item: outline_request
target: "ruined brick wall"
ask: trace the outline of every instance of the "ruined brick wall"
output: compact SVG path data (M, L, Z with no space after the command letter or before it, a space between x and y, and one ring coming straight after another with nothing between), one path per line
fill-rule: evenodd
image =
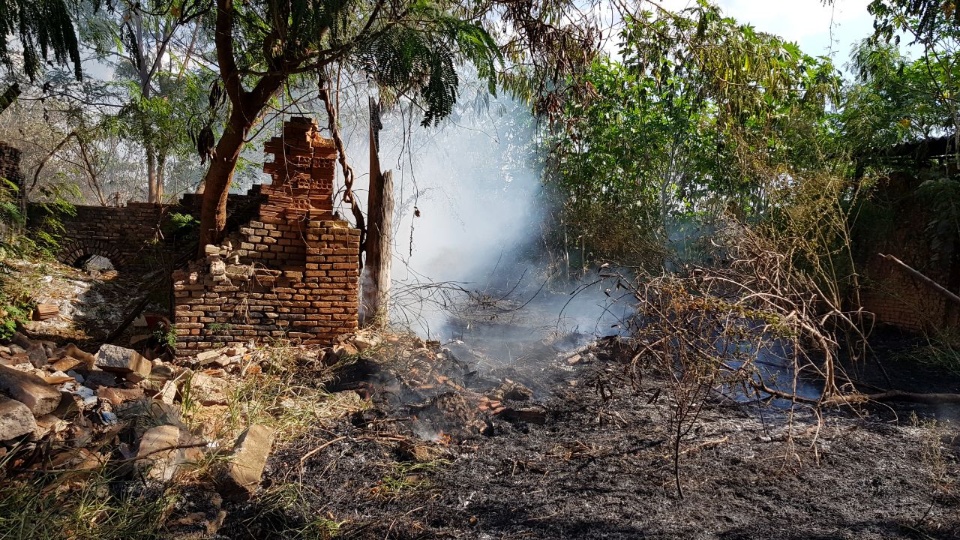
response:
M167 267L180 254L187 250L194 251L196 247L165 235L163 231L168 230L168 221L172 212L191 214L198 219L200 215L200 195L186 194L177 205L162 205L132 201L121 207L89 206L81 205L75 207L75 215L62 215L58 218L62 225L62 230L56 231L59 241L58 260L69 265L73 265L92 254L108 258L119 272L144 273ZM263 198L257 185L249 192L243 195L229 195L228 210L233 216L248 216L254 214ZM28 228L35 229L43 226L40 219L42 210L38 205L30 204L28 213L31 219Z
M96 255L107 257L118 271L145 273L162 267L162 262L170 257L170 248L162 240L161 228L170 211L170 206L131 202L123 207L77 206L75 216L62 216L60 220L63 226L57 258L63 263L73 265L87 256Z
M355 330L358 323L359 231L333 216L332 203L336 151L332 142L321 137L313 120L295 117L285 125L283 135L268 142L265 150L275 156L274 162L265 164L264 170L272 176L272 184L260 186L264 201L259 207L257 218L242 226L220 246L206 245L207 261L174 274L175 316L178 355L185 356L216 347L274 339L288 339L303 343L329 343L337 335Z
M883 198L882 205L891 212L891 220L886 226L878 227L870 239L860 241L858 247L862 254L862 284L861 301L864 309L874 314L876 322L914 332L934 331L958 325L958 310L944 296L910 275L893 262L879 257L880 253L893 255L948 289L957 292L960 288L960 269L956 256L956 239L935 241L927 226L932 217L924 204L915 193L920 180L904 175L892 175L880 189ZM856 226L872 226L868 223Z

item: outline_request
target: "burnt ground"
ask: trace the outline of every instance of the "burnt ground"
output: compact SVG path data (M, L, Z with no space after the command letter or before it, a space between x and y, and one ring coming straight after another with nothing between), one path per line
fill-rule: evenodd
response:
M956 424L881 417L866 410L840 409L819 411L799 406L792 410L737 402L713 393L681 447L680 478L684 498L679 498L673 471L671 436L673 402L667 380L648 369L636 371L615 346L596 349L571 366L556 344L540 343L539 350L497 366L467 349L420 348L412 353L388 347L342 369L331 390L359 393L370 400L370 408L317 428L308 435L276 450L268 465L261 498L233 507L221 534L230 538L628 538L852 538L960 538L960 440ZM505 379L530 387L532 397L511 392Z

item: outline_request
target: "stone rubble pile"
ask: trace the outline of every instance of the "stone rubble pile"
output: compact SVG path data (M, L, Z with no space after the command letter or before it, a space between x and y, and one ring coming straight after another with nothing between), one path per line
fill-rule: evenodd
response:
M224 465L216 468L207 498L236 501L247 499L256 491L275 438L274 429L263 425L250 425L238 438L233 448L220 448L211 435L189 429L181 415L185 397L193 407L226 406L235 387L248 377L256 377L261 371L262 353L239 345L206 351L174 363L159 359L149 360L134 350L106 343L95 352L84 351L74 344L59 345L49 341L32 340L18 333L8 345L0 345L0 461L8 471L81 469L93 471L112 462L133 462L132 474L148 483L172 481L180 471L218 456ZM224 521L218 504L212 520L203 520L202 525L208 531ZM319 352L321 358L335 354L329 349ZM45 451L43 459L35 459L40 449Z

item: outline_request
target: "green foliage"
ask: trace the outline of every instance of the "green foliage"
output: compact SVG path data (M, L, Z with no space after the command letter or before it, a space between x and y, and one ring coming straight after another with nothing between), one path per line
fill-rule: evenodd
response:
M171 501L167 493L158 496L146 497L118 494L122 485L104 469L78 472L49 472L35 476L36 480L24 479L15 480L5 479L0 488L0 538L9 539L93 538L118 540L133 538L147 539L159 538L164 510Z
M195 235L199 226L199 222L193 215L184 213L171 212L162 226L162 233L165 238L180 238Z
M816 174L833 165L826 155L836 153L833 118L827 109L839 99L839 75L828 59L805 56L796 45L724 17L715 6L703 2L679 13L641 12L627 22L621 44L622 64L610 61L595 62L586 77L595 94L588 99L568 101L549 145L554 157L553 181L562 209L564 226L594 258L614 257L623 262L638 262L636 255L656 253L650 246L663 245L680 223L695 218L702 223L727 211L740 218L765 218L779 202L769 196L787 179Z
M0 41L0 61L16 73L22 72L32 80L41 68L43 62L51 58L61 65L72 63L76 80L81 79L81 62L77 38L71 18L70 6L63 0L0 0L0 30L5 38ZM19 42L19 47L12 47L7 38L15 35ZM22 64L15 66L14 58L18 55L22 58Z
M172 349L176 349L177 337L176 327L172 325L167 330L159 329L154 332L154 337L161 343Z
M29 220L31 227L28 237L21 237L21 241L32 254L49 257L59 249L59 237L64 231L62 216L74 216L76 212L75 206L69 200L80 197L80 192L76 185L68 183L55 183L38 187L35 201L31 206Z
M8 340L16 333L18 325L29 318L29 311L20 306L8 303L0 307L0 340Z

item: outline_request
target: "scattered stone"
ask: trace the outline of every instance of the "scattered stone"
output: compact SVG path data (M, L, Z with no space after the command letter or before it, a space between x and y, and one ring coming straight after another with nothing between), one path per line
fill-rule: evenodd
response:
M64 383L71 382L75 382L74 377L68 375L62 372L56 372L49 375L45 375L41 378L49 385L54 386L60 385Z
M27 349L26 353L31 364L38 369L44 367L48 362L48 358L46 350L41 343L34 343Z
M30 359L28 355L24 352L20 353L16 353L11 356L11 365L15 365L26 364L30 363Z
M88 372L85 376L83 383L87 386L95 389L104 386L114 387L118 385L116 374L97 369Z
M33 343L27 336L19 332L15 332L13 336L10 339L12 344L19 348L21 350L14 350L14 352L25 352ZM10 347L13 349L13 346Z
M58 434L67 430L70 426L69 422L63 420L54 414L47 414L36 419L37 428L34 432L36 438L39 439L50 433Z
M357 335L353 337L352 342L355 347L360 352L373 348L381 344L381 340L378 336L372 335Z
M166 364L157 364L155 363L152 369L149 379L159 386L168 381L177 377L178 371L171 366Z
M214 364L220 366L226 365L226 355L220 350L212 350L208 351L204 351L196 355L196 364L199 366L204 366L210 364Z
M353 343L349 342L340 343L333 346L332 351L337 355L338 359L342 359L345 357L354 356L360 353L359 349Z
M96 392L91 388L84 386L79 386L74 393L76 395L80 398L84 409L89 409L95 407L98 402L98 398Z
M96 365L105 371L124 374L124 375L135 374L139 380L142 380L150 375L152 368L152 363L134 350L113 345L105 344L100 349L96 356Z
M36 305L32 317L34 321L44 321L55 317L59 315L59 307L57 304L47 303L41 303Z
M37 428L37 423L33 414L27 406L21 402L0 396L0 441L10 440L34 432Z
M79 349L76 345L71 343L64 348L64 355L79 359L86 365L87 369L93 369L96 362L96 356L92 354Z
M193 374L190 383L191 397L203 405L225 405L228 401L229 384L226 380L211 376L203 372L197 372Z
M178 390L177 386L174 381L166 381L163 386L158 395L160 401L169 405L173 405Z
M507 382L502 387L502 396L504 400L521 401L527 401L533 398L533 391L521 384L513 382Z
M106 387L100 387L96 393L99 398L108 402L113 406L118 406L129 401L143 399L145 394L143 388L134 388L126 389Z
M260 483L264 468L272 446L275 436L274 430L266 426L256 424L251 426L241 434L236 443L232 458L221 478L219 485L219 491L226 498L230 500L244 500L250 497L256 490Z
M162 425L151 428L143 434L137 454L137 465L149 479L166 482L172 479L182 461L181 453L178 447L180 443L180 428L172 425Z
M71 370L84 363L82 360L68 355L53 362L50 367L56 371L66 372Z
M507 407L495 413L500 418L509 422L522 422L542 425L546 423L546 410L539 408L527 408L523 409L517 408Z
M61 395L58 390L48 385L43 379L36 375L24 372L5 366L0 366L0 391L27 406L36 417L53 412L60 403Z

